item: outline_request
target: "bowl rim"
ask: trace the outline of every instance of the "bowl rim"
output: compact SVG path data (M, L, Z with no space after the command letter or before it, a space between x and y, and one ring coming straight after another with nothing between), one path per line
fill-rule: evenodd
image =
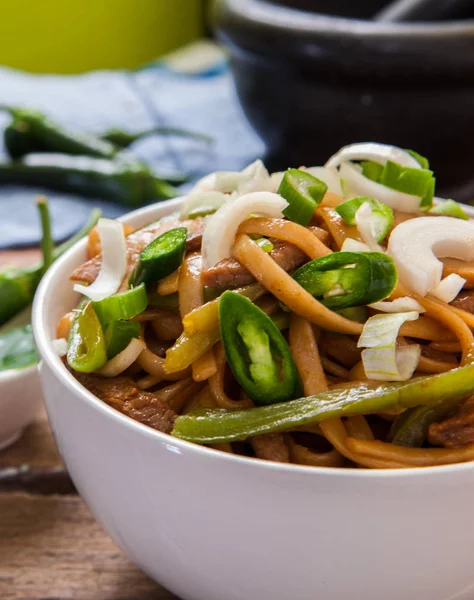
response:
M32 313L33 331L40 359L45 362L55 377L64 387L106 418L116 422L121 427L125 427L141 435L168 445L172 444L181 451L194 453L198 456L216 461L245 464L251 468L275 471L289 474L303 474L314 477L331 476L346 478L391 479L410 478L414 477L470 471L474 469L474 462L468 462L426 467L418 467L394 469L360 469L341 467L318 467L275 462L232 454L189 442L151 428L123 414L99 399L78 382L67 369L55 351L46 326L46 302L54 292L58 273L62 267L72 256L84 251L86 247L86 238L82 238L52 265L42 279L35 295ZM124 222L150 216L150 223L157 211L161 218L177 210L182 205L185 195L174 199L153 204L125 214L117 220ZM468 207L470 215L474 217L474 207Z
M261 0L222 0L214 6L214 15L223 10L237 17L244 22L266 27L284 30L295 29L302 33L323 33L326 37L353 36L362 36L387 38L397 36L419 38L430 38L434 35L456 38L461 35L474 36L474 19L465 19L438 21L402 22L386 22L346 17L315 12L271 2L261 2Z

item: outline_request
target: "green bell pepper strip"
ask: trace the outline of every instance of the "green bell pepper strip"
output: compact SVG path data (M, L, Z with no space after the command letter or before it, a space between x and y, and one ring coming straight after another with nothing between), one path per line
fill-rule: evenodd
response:
M141 253L137 264L129 278L129 285L137 286L143 283L155 282L165 277L175 271L182 264L186 250L187 229L183 227L179 227L170 230L164 233L150 243Z
M221 337L228 363L236 379L251 399L258 405L270 404L287 401L298 396L302 390L302 383L288 345L276 325L265 313L244 296L228 291L221 296L219 304L219 317Z
M327 307L334 310L370 304L388 297L395 288L397 283L397 273L395 265L392 259L383 253L367 253L335 252L329 255L316 259L307 263L294 272L292 276L295 281Z
M372 210L372 219L376 242L382 242L388 233L393 224L394 218L393 210L383 203L377 202L370 198L364 197L357 197L346 201L337 206L335 210L344 220L348 225L356 225L356 213L363 204L368 203Z
M97 371L107 362L107 354L105 338L102 327L91 303L87 302L81 304L76 313L71 329L68 341L67 363L73 369L79 372L90 373Z
M100 301L93 301L92 305L103 327L114 321L128 320L141 313L147 308L148 302L148 298L145 285L142 284L137 287L110 296Z
M152 292L148 294L148 304L150 307L161 308L166 310L175 311L179 311L179 304L178 293L174 293L166 296L161 295L156 292Z
M361 161L362 173L363 175L373 181L377 182L382 174L384 167L378 163L370 161Z
M469 220L469 217L460 204L455 201L450 199L451 200L446 200L436 205L428 211L430 215L443 215L450 216L465 220Z
M390 430L389 436L389 440L395 444L411 447L421 447L425 440L428 433L429 426L433 423L443 420L453 413L458 408L459 404L458 398L453 397L433 404L409 409L397 417Z
M0 272L0 325L5 323L25 308L32 302L34 294L41 278L43 269L43 262L24 269L6 268ZM100 209L94 209L85 225L67 241L52 250L52 259L55 260L65 252L80 239L89 233L89 232L96 224L101 215Z
M140 325L138 322L130 321L115 321L109 324L105 331L105 339L107 350L107 357L109 360L114 357L125 349L133 338L138 338L140 335Z
M307 172L296 169L288 169L285 173L279 187L278 192L290 205L282 212L287 218L301 225L307 226L311 220L315 210L322 200L327 190L327 185Z
M141 162L116 158L115 160L99 158L58 154L39 153L26 155L22 160L0 163L0 183L9 184L18 184L35 187L42 186L57 191L77 194L87 197L100 198L113 201L126 206L140 206L160 198L171 198L177 196L177 189L168 183L174 176L155 174ZM175 182L182 182L184 177L178 176Z
M176 421L172 433L176 437L200 444L209 444L244 440L260 434L284 431L307 425L319 423L328 419L370 414L386 410L396 410L431 404L434 398L442 402L447 401L460 402L474 392L474 365L468 365L441 374L413 379L407 382L380 384L364 384L357 388L335 389L316 395L287 402L243 410L229 411L218 409L201 409L179 417Z

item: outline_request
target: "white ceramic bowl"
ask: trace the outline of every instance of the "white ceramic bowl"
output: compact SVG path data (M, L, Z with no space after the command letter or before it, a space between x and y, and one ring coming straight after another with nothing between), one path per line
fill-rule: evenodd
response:
M37 365L33 365L24 369L0 371L0 451L12 444L20 437L26 427L34 420L38 413L42 402L42 396Z
M474 596L474 464L466 464L434 468L390 471L326 469L284 465L233 456L180 441L129 419L94 397L71 376L55 353L51 343L58 318L78 301L67 276L85 257L85 242L81 242L53 265L41 283L34 305L34 325L37 344L42 360L40 371L48 413L59 449L74 482L93 513L119 546L148 574L185 600L472 600ZM135 211L125 220L139 227L177 208L178 200Z

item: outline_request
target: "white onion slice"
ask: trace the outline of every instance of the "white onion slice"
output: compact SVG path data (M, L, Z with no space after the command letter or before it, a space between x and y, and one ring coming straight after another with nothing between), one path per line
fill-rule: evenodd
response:
M343 196L343 193L339 174L336 168L322 167L308 167L301 169L309 173L321 181L323 181L328 187L327 191L341 197Z
M343 243L342 248L341 246L341 251L346 252L370 252L370 248L367 244L360 242L352 238L346 238Z
M377 252L383 252L382 248L377 242L375 237L372 208L368 202L364 202L357 211L355 215L355 221L359 232L365 244L369 247L370 251Z
M133 364L146 346L145 342L143 340L136 338L132 338L132 339L126 348L121 352L107 362L97 373L105 377L114 377L118 375Z
M421 169L420 163L406 151L397 147L379 143L367 142L365 143L357 143L346 146L341 149L327 161L325 167L339 167L343 162L354 161L361 161L366 160L375 162L384 166L388 160L389 161L396 163L403 167Z
M64 338L57 338L52 341L52 344L55 351L59 357L62 357L66 355L68 350L68 341Z
M449 303L453 301L457 296L463 287L466 282L466 280L457 274L453 273L446 277L439 283L437 287L433 289L430 293L438 299L444 302Z
M345 198L349 199L360 196L370 197L385 204L393 209L408 213L420 214L420 198L418 197L394 190L371 180L364 176L358 166L348 163L343 163L340 168L340 175Z
M254 191L273 191L274 185L266 168L261 160L256 160L240 172L226 171L219 171L206 176L198 181L190 193L215 191L230 194L242 195Z
M180 216L183 219L187 218L191 212L201 208L204 210L216 210L222 206L229 198L229 196L221 192L211 191L206 192L195 192L188 195L181 209Z
M125 237L123 226L120 222L110 219L105 219L101 218L98 223L98 229L101 243L102 257L101 268L98 277L90 286L86 286L79 284L74 284L74 290L84 295L94 301L99 301L117 292L126 273L127 267L127 253Z
M372 308L381 312L388 313L395 313L408 312L415 311L419 313L425 312L425 309L419 302L412 298L408 297L401 297L391 301L382 301L373 303L369 305Z
M212 267L220 261L231 256L231 250L235 236L240 225L251 214L255 213L274 218L282 218L284 209L289 205L280 195L270 192L259 191L250 193L234 199L222 206L214 215L210 216L207 222L202 241L202 252L204 268Z
M362 353L362 360L366 375L369 379L385 381L406 381L412 376L418 364L422 348L416 344L397 348L397 339L400 328L404 322L418 319L420 313L413 311L403 313L391 314L379 314L369 318L364 327L358 342L358 347L366 348Z
M468 261L474 260L474 221L466 221L449 217L440 216L435 218L431 217L421 217L400 223L392 232L389 241L387 252L395 262L400 280L409 290L423 296L432 291L440 284L443 270L443 264L438 258L450 257Z

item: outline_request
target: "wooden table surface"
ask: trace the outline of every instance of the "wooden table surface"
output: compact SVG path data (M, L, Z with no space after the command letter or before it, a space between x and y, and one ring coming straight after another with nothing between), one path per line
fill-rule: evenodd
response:
M176 597L156 584L134 566L96 522L81 498L77 494L58 453L44 411L26 431L22 438L9 448L0 453L0 600L170 600ZM18 252L0 252L0 264L26 264L38 257L35 250Z

